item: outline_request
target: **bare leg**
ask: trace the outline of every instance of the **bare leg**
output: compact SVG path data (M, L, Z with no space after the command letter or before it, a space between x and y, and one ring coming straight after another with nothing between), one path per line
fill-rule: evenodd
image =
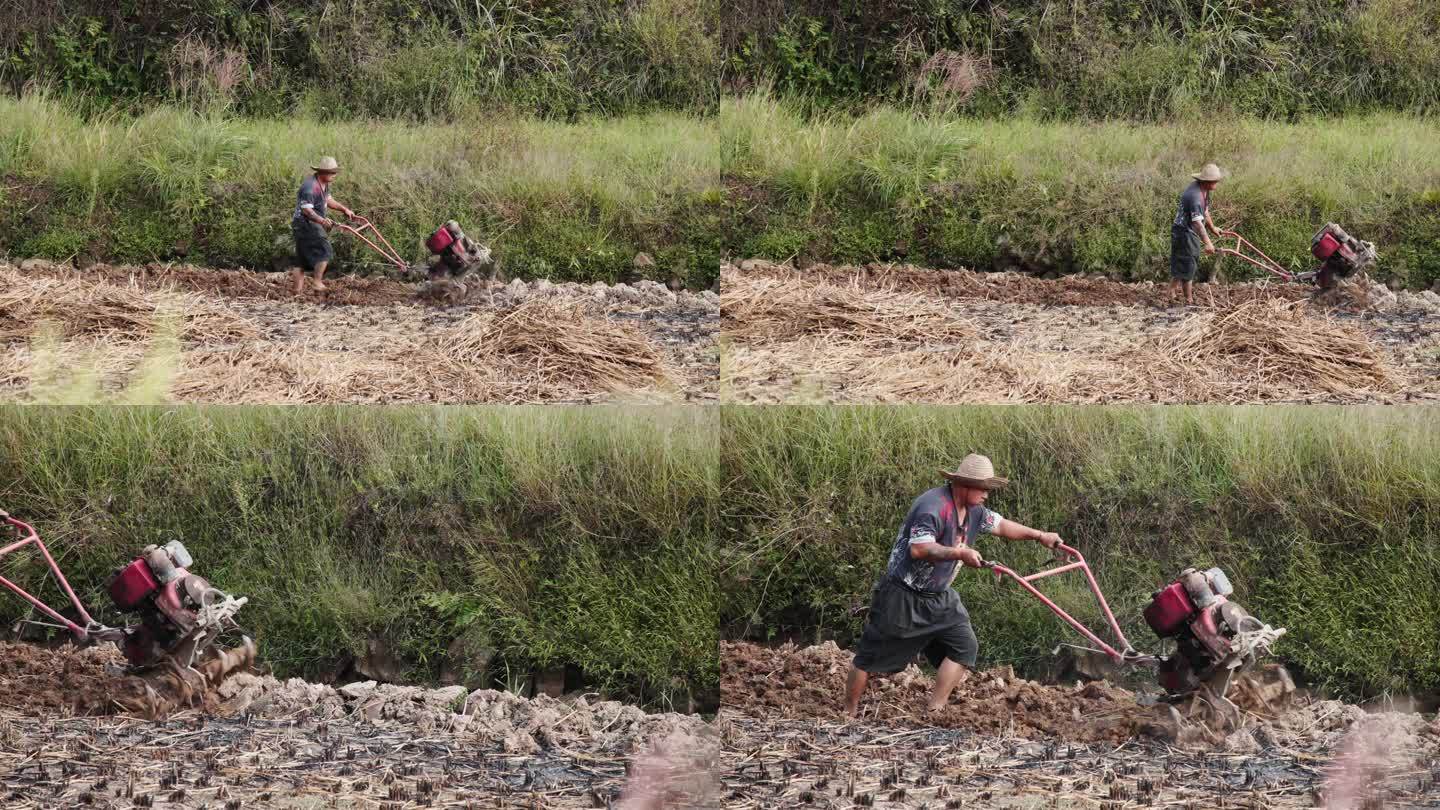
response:
M947 705L950 695L956 687L966 679L969 671L967 667L950 659L946 658L938 669L933 693L929 706L930 711L938 711Z
M328 260L316 263L314 267L314 286L317 291L323 291L327 288L323 282L323 277L328 265Z
M292 293L297 296L303 293L304 289L304 281L303 270L298 267L292 267L289 272Z
M868 682L868 673L852 666L847 681L846 704L846 712L848 717L852 718L857 717L859 702Z
M1170 300L1172 304L1179 300L1181 292L1181 283L1179 279L1172 278L1169 286Z
M1193 297L1193 282L1189 280L1184 280L1183 285L1186 305L1193 305L1194 302Z

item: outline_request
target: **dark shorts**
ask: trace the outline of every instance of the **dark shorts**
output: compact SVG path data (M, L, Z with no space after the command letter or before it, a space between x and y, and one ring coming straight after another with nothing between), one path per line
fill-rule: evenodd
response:
M1194 232L1193 228L1182 228L1172 225L1171 253L1170 258L1170 274L1172 279L1187 281L1194 281L1197 275L1199 258L1203 251L1203 243L1200 236Z
M968 667L975 666L978 646L967 612L957 593L951 589L935 594L916 592L886 577L874 588L868 620L863 631L854 660L854 667L873 674L890 674L903 670L922 652L933 667L938 667L947 658Z
M308 222L291 224L295 243L295 257L303 270L312 271L319 262L327 262L333 259L333 248L323 229L313 223Z

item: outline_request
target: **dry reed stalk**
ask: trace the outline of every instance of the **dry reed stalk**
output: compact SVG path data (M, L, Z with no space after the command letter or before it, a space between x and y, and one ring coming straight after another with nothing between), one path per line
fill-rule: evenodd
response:
M723 273L721 303L724 333L732 339L745 342L784 340L819 333L841 340L941 343L953 343L973 340L976 333L970 323L958 317L949 305L920 294L883 289L869 289L854 281L844 285L795 277L773 277L731 269Z
M901 350L862 341L829 342L812 339L754 346L732 346L727 352L721 378L729 396L751 399L770 399L759 392L778 389L780 399L805 399L964 404L1150 401L1156 399L1141 371L1109 360L1051 352L1026 351L1011 345L978 347L974 349Z
M456 325L435 341L435 348L458 363L473 364L500 372L501 377L515 381L514 389L543 397L546 391L560 389L593 393L622 391L670 381L671 374L659 353L641 331L632 325L587 315L584 303L533 298L502 314L480 313Z
M258 343L232 348L205 348L185 353L180 372L172 387L173 397L192 402L253 404L346 402L351 403L421 402L446 401L433 396L444 376L436 374L435 364L419 360L414 353L383 355L336 352L270 343Z
M503 313L480 313L401 348L389 340L368 341L369 331L335 342L337 350L258 340L262 327L197 294L145 288L134 278L123 285L89 278L20 273L0 264L0 385L13 389L45 382L61 370L81 366L82 375L61 374L72 383L90 379L104 392L121 388L146 356L147 347L172 316L182 338L179 371L169 392L174 398L202 402L269 403L355 402L489 402L526 403L587 400L634 389L673 388L671 373L656 345L633 325L587 314L584 303L534 299ZM46 323L54 339L41 339Z
M195 294L146 290L134 283L126 285L88 281L68 281L56 278L23 274L6 267L0 267L0 340L11 341L29 339L42 322L58 323L63 336L104 336L114 339L147 339L168 318L177 319L183 339L199 343L208 343L254 339L260 331L253 323Z
M1327 316L1308 315L1303 304L1256 300L1222 313L1203 313L1187 319L1159 349L1177 365L1215 369L1223 379L1250 389L1271 388L1294 391L1318 391L1339 395L1374 392L1394 392L1402 383L1397 372L1390 368L1378 350L1360 330Z

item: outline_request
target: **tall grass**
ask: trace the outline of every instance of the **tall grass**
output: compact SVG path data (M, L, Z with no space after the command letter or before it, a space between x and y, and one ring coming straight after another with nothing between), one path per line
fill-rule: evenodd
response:
M1214 195L1212 207L1217 224L1236 227L1275 259L1292 268L1309 269L1309 237L1327 221L1338 221L1354 234L1378 244L1382 275L1419 288L1440 280L1440 130L1429 120L1390 114L1284 123L1245 119L1200 119L1177 124L1069 123L1020 118L982 120L879 105L860 115L805 115L795 104L762 91L724 100L719 118L723 171L753 202L738 210L725 248L733 254L784 258L797 252L816 258L860 263L898 254L916 263L986 267L1018 263L1048 270L1103 272L1126 278L1161 278L1167 270L1168 228L1180 192L1201 163L1217 161L1231 176ZM1235 278L1257 273L1233 260L1222 269Z
M132 119L116 113L88 119L42 93L18 98L0 98L0 177L9 178L0 192L0 253L64 259L80 253L114 261L145 261L176 257L223 266L266 267L287 235L296 189L319 154L334 154L344 169L332 190L335 198L370 216L408 260L424 258L423 237L451 217L493 248L512 273L522 276L613 281L633 272L632 258L642 250L657 259L651 275L706 287L716 277L715 245L719 238L718 145L713 128L702 118L675 112L564 123L525 119L477 119L455 124L243 120L160 106ZM380 259L341 236L335 239L341 262L360 267Z
M499 651L495 670L577 665L596 688L666 706L714 690L717 675L715 544L718 474L714 413L705 409L313 407L299 408L12 407L0 407L0 507L37 526L89 607L104 608L107 574L148 543L182 538L197 559L197 570L220 587L251 598L240 619L259 640L262 658L282 674L325 675L347 654L362 653L371 638L381 638L407 662L413 679L433 679L446 646L458 636ZM30 555L0 564L5 576L39 588L44 567ZM0 615L7 623L22 614L23 603L0 594Z
M850 610L865 605L909 503L968 452L984 452L1013 483L992 496L989 506L1027 525L1057 531L1086 555L1131 641L1145 650L1160 646L1140 617L1150 593L1186 567L1220 565L1231 575L1238 601L1267 622L1290 629L1276 650L1311 683L1340 694L1359 697L1440 689L1440 614L1440 549L1440 414L1431 409L1338 408L890 407L726 407L722 416L726 526L737 539L724 547L723 635L855 639L861 622ZM1039 669L1057 643L1084 641L1013 584L967 569L955 583L975 620L984 661ZM1042 548L992 537L981 539L982 554L1023 571L1045 565ZM1045 579L1043 589L1098 628L1104 625L1081 580Z
M510 0L394 0L384 3L338 0L323 5L287 0L257 4L240 0L216 0L200 4L116 4L99 0L75 0L60 5L46 0L0 0L0 13L8 22L0 31L0 87L14 93L31 84L49 85L91 111L165 103L266 117L303 113L337 119L374 116L415 120L455 120L475 111L522 110L548 118L675 109L697 112L713 110L718 88L719 48L714 37L720 7L712 0L641 0L624 3L584 0L540 4Z
M1200 113L1291 120L1302 117L1383 111L1432 114L1440 103L1440 17L1426 0L1295 0L1283 3L1257 3L1252 0L1113 0L1091 4L1057 0L1008 0L1002 4L924 0L880 4L805 0L738 0L729 6L719 33L725 54L724 86L733 93L771 82L786 97L805 100L810 109L861 108L876 102L934 101L969 115L1037 114L1050 119L1168 120ZM964 65L960 71L935 70L936 65Z

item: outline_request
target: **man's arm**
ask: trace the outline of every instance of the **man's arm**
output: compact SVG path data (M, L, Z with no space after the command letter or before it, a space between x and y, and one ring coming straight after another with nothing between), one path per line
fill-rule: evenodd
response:
M301 208L302 215L310 222L320 225L328 230L334 224L329 219L322 217L316 212L313 206L307 204Z
M1214 254L1216 249L1205 226L1205 221L1202 217L1192 220L1191 227L1203 240L1203 249L1206 254Z
M909 545L909 552L912 559L920 559L934 562L954 560L958 560L968 567L979 568L982 561L980 554L975 549L964 546L947 547L933 540L922 542L912 540Z
M1012 540L1024 540L1035 541L1048 548L1053 549L1059 546L1063 541L1057 533L1051 532L1045 532L1029 527L1009 519L1001 519L993 532L997 536Z
M354 211L337 200L327 197L327 207L337 210L344 214L348 218L354 219L355 217Z
M1208 208L1207 208L1204 215L1206 224L1211 232L1218 236L1222 233L1220 230L1214 223Z

